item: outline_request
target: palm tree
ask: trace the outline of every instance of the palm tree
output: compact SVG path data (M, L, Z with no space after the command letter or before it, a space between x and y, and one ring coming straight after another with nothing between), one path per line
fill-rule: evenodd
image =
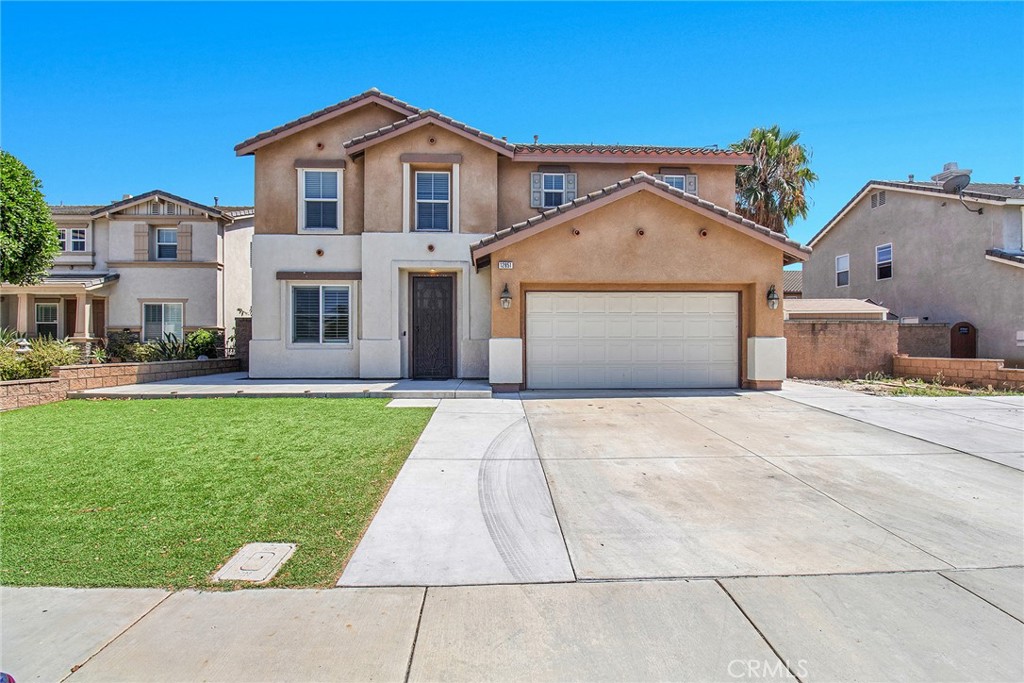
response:
M736 184L737 210L741 215L774 231L785 234L787 226L791 225L798 216L806 218L808 210L807 186L817 181L819 177L808 168L810 154L804 146L798 143L799 132L782 132L777 124L768 128L754 128L747 139L731 145L732 150L753 154L752 165L737 167Z

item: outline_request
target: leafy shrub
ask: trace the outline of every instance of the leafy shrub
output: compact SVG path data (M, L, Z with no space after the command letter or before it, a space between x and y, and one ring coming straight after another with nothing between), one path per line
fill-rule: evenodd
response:
M139 346L139 333L125 330L120 332L112 331L107 333L106 351L108 356L114 358L119 358L127 362L137 360L132 351L134 346Z
M16 341L26 336L22 333L17 331L12 328L2 327L0 330L0 346L5 346L14 345Z
M186 344L191 358L196 358L202 355L212 358L217 357L219 348L223 346L223 335L222 333L204 329L198 329L188 335L186 339Z
M37 339L32 342L32 349L24 354L18 354L13 346L0 347L0 379L5 380L42 378L51 376L51 372L54 367L81 363L81 350L65 340Z
M27 379L27 371L24 365L19 358L13 346L5 345L0 348L0 381Z
M92 351L92 358L97 362L102 364L110 361L106 350L102 347L96 346Z
M180 340L177 336L171 333L165 333L164 339L147 343L146 346L150 347L149 353L153 355L146 360L155 361L187 360L192 357L184 340Z

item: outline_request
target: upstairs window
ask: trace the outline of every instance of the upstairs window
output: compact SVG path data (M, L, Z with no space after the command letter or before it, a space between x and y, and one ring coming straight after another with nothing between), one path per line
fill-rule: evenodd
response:
M183 303L144 303L143 308L143 342L164 340L167 334L173 335L179 340L183 340Z
M843 287L848 286L850 281L849 262L849 254L837 256L835 260L836 278L836 287Z
M539 171L531 174L531 191L530 204L531 208L552 208L574 201L577 196L577 177L576 173Z
M292 291L292 343L324 344L333 343L350 344L350 288L346 286L293 286Z
M654 176L672 187L691 194L697 194L697 176L692 174L664 174L666 175Z
M446 172L417 171L415 175L415 230L420 231L450 231L450 174Z
M86 228L63 228L58 230L58 238L60 250L65 253L74 252L86 252Z
M891 243L882 245L876 247L876 280L882 280L891 279L893 276L893 248Z
M302 175L302 218L300 225L303 229L312 230L337 230L339 226L339 175L339 171L303 170Z
M543 190L543 208L549 208L556 207L565 203L565 174L557 173L544 173L542 178Z
M178 255L178 234L176 229L170 228L159 228L156 232L156 256L158 260L176 260Z
M36 335L39 337L57 338L58 305L55 303L37 303L35 306L36 328Z

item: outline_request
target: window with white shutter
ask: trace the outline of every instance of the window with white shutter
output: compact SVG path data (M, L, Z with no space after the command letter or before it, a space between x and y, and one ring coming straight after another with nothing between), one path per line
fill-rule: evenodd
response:
M350 286L339 286L297 285L292 287L292 343L327 344L350 344Z
M179 340L183 340L183 303L144 303L143 308L143 342L163 340L168 334Z
M341 173L337 170L308 170L300 169L301 198L300 205L300 228L306 230L336 230L340 228L341 203L340 199Z
M423 171L416 171L415 176L415 231L449 231L451 227L450 217L451 197L451 178L449 172Z

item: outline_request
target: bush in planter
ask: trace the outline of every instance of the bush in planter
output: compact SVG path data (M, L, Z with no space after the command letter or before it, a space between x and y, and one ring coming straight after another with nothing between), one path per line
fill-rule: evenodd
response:
M219 348L223 346L223 337L222 333L204 329L198 329L187 335L185 343L191 358L196 358L200 356L205 356L209 358L213 358L217 357Z
M139 333L128 330L119 332L115 331L108 332L107 337L107 341L105 346L107 356L112 359L119 359L125 362L131 362L137 360L132 352L135 346L139 346Z
M65 340L41 339L32 340L31 350L23 354L18 354L13 346L6 346L0 349L0 380L45 378L51 376L53 367L78 364L82 359L81 349Z

